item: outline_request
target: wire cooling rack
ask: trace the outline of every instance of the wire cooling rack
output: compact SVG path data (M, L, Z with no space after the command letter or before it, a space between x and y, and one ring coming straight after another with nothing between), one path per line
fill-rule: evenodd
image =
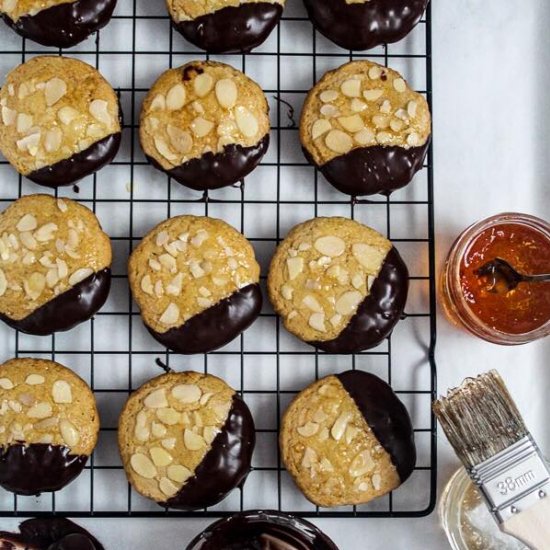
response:
M347 61L367 57L397 69L432 103L430 10L412 33L400 43L358 54L338 48L313 30L300 0L288 0L281 23L263 45L248 55L206 56L172 30L162 0L121 0L109 26L77 47L64 52L23 40L5 27L0 30L0 78L18 64L36 55L61 53L81 59L97 67L119 93L125 120L122 148L112 165L72 187L57 192L92 207L112 239L114 249L113 286L108 302L94 319L70 331L49 337L32 337L0 326L0 359L5 360L15 355L51 358L72 368L94 388L102 421L99 443L83 474L62 491L37 497L17 497L0 489L0 516L35 516L55 514L71 516L220 516L251 508L280 509L307 517L410 517L430 514L435 504L436 466L435 424L430 405L435 395L435 283L434 279L433 156L431 148L426 166L410 185L387 198L380 196L354 201L333 189L305 160L301 152L296 125L305 94L324 72ZM224 348L208 355L180 356L166 351L150 337L143 327L127 286L126 263L130 251L147 231L163 219L184 213L221 217L242 231L252 241L262 267L264 288L268 263L275 247L293 225L315 216L339 215L352 217L369 225L391 238L409 265L411 283L405 318L398 324L392 336L374 350L351 356L320 353L289 335L266 302L260 317L248 331ZM135 493L127 484L116 447L117 416L130 391L160 372L158 361L176 370L193 369L219 375L241 393L253 412L258 430L252 471L243 488L232 492L222 503L207 510L190 513L166 511ZM389 382L407 406L413 419L419 458L411 478L398 490L367 505L320 510L303 498L280 463L277 444L279 418L294 395L316 378L351 368L368 370ZM167 68L205 57L224 61L244 71L262 86L271 104L271 146L261 165L240 185L202 195L182 187L148 165L140 149L137 132L141 99L158 75ZM21 195L48 191L18 176L4 160L0 164L0 201L2 208Z

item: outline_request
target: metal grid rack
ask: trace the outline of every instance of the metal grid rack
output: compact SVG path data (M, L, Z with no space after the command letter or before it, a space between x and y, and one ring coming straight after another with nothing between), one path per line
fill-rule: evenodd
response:
M27 42L5 28L0 39L0 76L34 55L61 53L79 58L97 67L119 92L125 119L122 148L113 164L71 188L60 189L57 194L78 200L92 208L112 238L114 251L113 286L108 302L94 319L70 331L49 337L31 337L0 326L1 360L17 355L50 358L67 365L88 381L96 393L102 421L99 443L83 474L61 492L33 497L19 497L0 491L0 516L36 516L56 514L77 517L223 516L247 508L276 508L307 517L412 517L430 514L435 504L436 474L436 428L430 405L435 395L435 310L433 180L433 153L430 147L427 164L410 185L388 197L377 196L356 201L332 189L301 155L296 124L305 94L325 71L352 59L370 58L399 70L432 103L430 7L418 27L402 42L359 54L339 49L313 30L300 0L289 0L280 24L263 46L248 55L207 56L183 40L171 27L162 1L120 0L114 17L106 28L77 47L64 52ZM409 265L411 288L405 316L388 340L373 350L349 357L320 353L287 334L267 303L257 323L228 346L208 355L180 357L160 347L144 330L127 286L126 261L130 250L149 229L165 218L183 213L204 214L220 217L237 227L252 241L262 266L263 282L272 250L294 224L317 215L345 215L366 223L391 238ZM241 393L253 411L258 431L253 470L244 486L212 509L190 513L163 510L140 496L127 485L116 448L117 415L129 392L159 372L159 363L178 370L204 370L220 376ZM304 499L281 466L277 445L278 420L292 396L315 378L350 368L367 369L391 383L412 414L420 458L411 478L394 493L363 506L321 510ZM244 71L261 84L271 104L271 146L261 165L241 185L203 195L184 188L149 166L141 153L137 133L141 99L156 77L167 68L205 57L224 61ZM4 208L20 195L47 191L18 176L4 160L0 164L0 207Z

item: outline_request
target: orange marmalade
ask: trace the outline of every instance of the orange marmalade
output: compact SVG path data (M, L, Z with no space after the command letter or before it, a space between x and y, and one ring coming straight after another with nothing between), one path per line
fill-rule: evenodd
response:
M516 344L525 343L550 334L550 282L521 283L514 289L507 292L492 292L486 278L478 274L476 270L489 261L500 258L511 264L518 272L527 274L550 273L550 225L543 220L522 214L501 214L474 224L458 237L448 256L443 277L443 304L449 317L482 338L499 344Z

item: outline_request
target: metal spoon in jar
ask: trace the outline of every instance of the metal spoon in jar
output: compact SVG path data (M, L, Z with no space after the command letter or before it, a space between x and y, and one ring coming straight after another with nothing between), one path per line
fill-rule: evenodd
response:
M522 282L541 282L550 281L550 274L539 274L531 275L520 273L513 268L508 262L500 258L496 258L493 260L489 261L476 270L476 274L488 279L488 288L490 292L499 293L505 293L514 289Z

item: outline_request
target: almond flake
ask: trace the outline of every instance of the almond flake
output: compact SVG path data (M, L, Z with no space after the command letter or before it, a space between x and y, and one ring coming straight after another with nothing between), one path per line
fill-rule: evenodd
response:
M321 92L319 96L320 100L324 103L329 103L337 99L339 95L337 91L333 90L326 90L322 92Z
M44 91L45 95L46 105L50 107L56 104L67 92L67 86L64 80L57 77L55 77L46 82Z
M216 83L215 90L216 97L220 105L225 108L230 109L235 105L237 99L238 93L237 87L233 79L225 78L226 79L221 79Z
M318 119L313 123L311 131L312 139L314 140L323 135L332 129L332 125L328 120L324 119Z
M370 101L375 101L379 99L383 94L383 90L381 89L369 89L363 91L363 96L365 100Z
M90 276L95 272L90 268L80 268L71 274L69 278L69 285L73 286L81 282Z
M258 122L256 118L246 107L242 106L238 106L235 110L235 117L237 125L242 134L246 137L250 138L256 136L259 130L259 126Z
M326 135L325 139L325 143L328 148L335 152L340 154L344 154L350 151L353 146L353 142L351 137L343 131L339 130L333 129Z
M310 327L320 332L326 332L325 323L325 317L324 313L317 312L312 314L309 318L308 323Z
M361 81L355 78L353 79L349 79L343 82L340 87L341 91L345 96L350 97L360 97L361 91Z
M395 78L393 81L393 86L396 91L400 93L402 93L406 91L407 87L406 83L404 79L399 77L400 78Z
M349 315L355 312L358 306L361 302L363 298L362 294L355 290L346 292L340 296L336 302L335 307L336 312L342 315Z
M167 469L167 476L175 482L182 483L192 476L192 472L187 468L181 465L170 465Z
M154 465L150 459L145 455L141 453L137 453L132 456L130 460L130 464L135 473L146 479L153 479L157 475L157 471Z
M64 404L69 404L73 402L72 396L72 392L71 387L69 383L63 380L58 380L53 383L52 389L52 396L55 403Z
M159 320L159 324L160 323L167 326L177 324L180 316L180 312L178 307L175 303L170 303L167 307L162 315Z
M17 230L21 232L30 231L34 230L37 226L37 221L35 217L31 214L25 214L19 221L16 226Z
M212 76L205 72L196 76L193 82L194 92L200 97L204 97L211 91L214 84L214 80Z
M166 96L165 105L168 110L173 111L181 109L185 105L186 95L185 87L181 84L176 84L169 90ZM162 102L160 99L156 102L159 108ZM152 105L152 110L153 108L153 103Z
M147 395L143 402L146 407L152 409L158 409L163 408L168 406L168 402L166 398L165 388L160 388L153 391Z

